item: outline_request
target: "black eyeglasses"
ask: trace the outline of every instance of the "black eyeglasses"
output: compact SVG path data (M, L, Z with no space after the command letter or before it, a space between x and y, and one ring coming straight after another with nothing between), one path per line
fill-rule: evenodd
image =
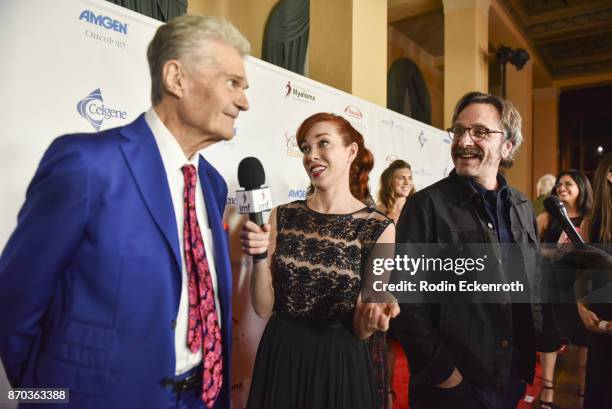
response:
M471 139L475 142L481 141L486 138L488 134L495 133L503 133L503 131L491 130L483 126L465 127L457 126L453 126L455 127L448 128L447 131L451 140L459 139L465 132L467 130L469 135Z

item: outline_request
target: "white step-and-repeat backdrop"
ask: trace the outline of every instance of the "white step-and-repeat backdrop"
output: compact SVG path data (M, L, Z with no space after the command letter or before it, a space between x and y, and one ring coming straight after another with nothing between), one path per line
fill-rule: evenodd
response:
M2 133L0 137L0 248L4 246L16 224L16 217L28 184L45 149L54 138L65 133L97 131L129 123L149 107L150 82L146 57L146 48L160 22L101 0L3 0L0 5L3 22L0 26L0 53L3 61L0 65L0 105ZM379 175L390 162L396 159L404 159L412 165L417 190L445 177L452 168L449 140L446 133L345 93L253 58L247 58L246 66L250 87L247 93L251 108L237 119L234 140L215 145L201 152L226 178L231 192L238 188L236 174L239 161L246 156L257 156L264 166L275 205L304 198L308 180L301 164L301 154L296 145L295 133L302 120L316 112L326 111L344 116L362 133L375 158L370 185L373 193L377 192ZM232 245L235 290L234 301L234 371L233 400L235 408L243 408L248 394L252 364L264 322L253 314L248 297L249 263L241 256L236 232L242 220L229 205L226 214ZM0 391L8 387L0 371Z

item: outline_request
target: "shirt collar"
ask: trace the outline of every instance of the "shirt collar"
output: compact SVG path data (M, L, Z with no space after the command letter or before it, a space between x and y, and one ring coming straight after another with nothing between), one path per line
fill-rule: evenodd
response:
M150 128L166 165L172 169L180 169L187 164L194 165L198 170L199 154L194 154L191 159L187 158L182 148L176 139L161 120L155 111L152 106L145 114L145 120Z
M497 173L496 179L497 177L498 189L496 190L488 190L480 184L474 180L468 178L469 182L473 185L477 192L484 196L487 194L491 195L490 191L495 195L503 194L507 189L508 185L506 179L501 173Z

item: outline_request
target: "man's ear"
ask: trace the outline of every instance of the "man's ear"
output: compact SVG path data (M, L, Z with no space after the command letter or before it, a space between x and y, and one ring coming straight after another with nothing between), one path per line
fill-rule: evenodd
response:
M513 142L509 141L505 141L502 146L502 148L501 155L503 159L507 159L509 156L512 150L513 146Z
M178 60L168 60L164 65L162 71L162 79L164 90L179 99L182 98L184 90L185 83L184 68Z

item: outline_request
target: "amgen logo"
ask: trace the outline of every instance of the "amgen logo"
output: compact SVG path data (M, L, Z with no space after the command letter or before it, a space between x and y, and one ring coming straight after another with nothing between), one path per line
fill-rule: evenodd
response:
M127 35L128 24L119 21L103 15L97 15L93 12L89 10L83 10L79 16L79 20L84 20L92 24Z
M289 199L299 200L303 200L306 199L306 190L302 189L293 189L289 191L288 196Z
M115 118L125 120L127 117L127 112L111 108L105 107L100 87L92 92L77 104L77 109L78 113L92 125L96 131L99 131L104 119Z

